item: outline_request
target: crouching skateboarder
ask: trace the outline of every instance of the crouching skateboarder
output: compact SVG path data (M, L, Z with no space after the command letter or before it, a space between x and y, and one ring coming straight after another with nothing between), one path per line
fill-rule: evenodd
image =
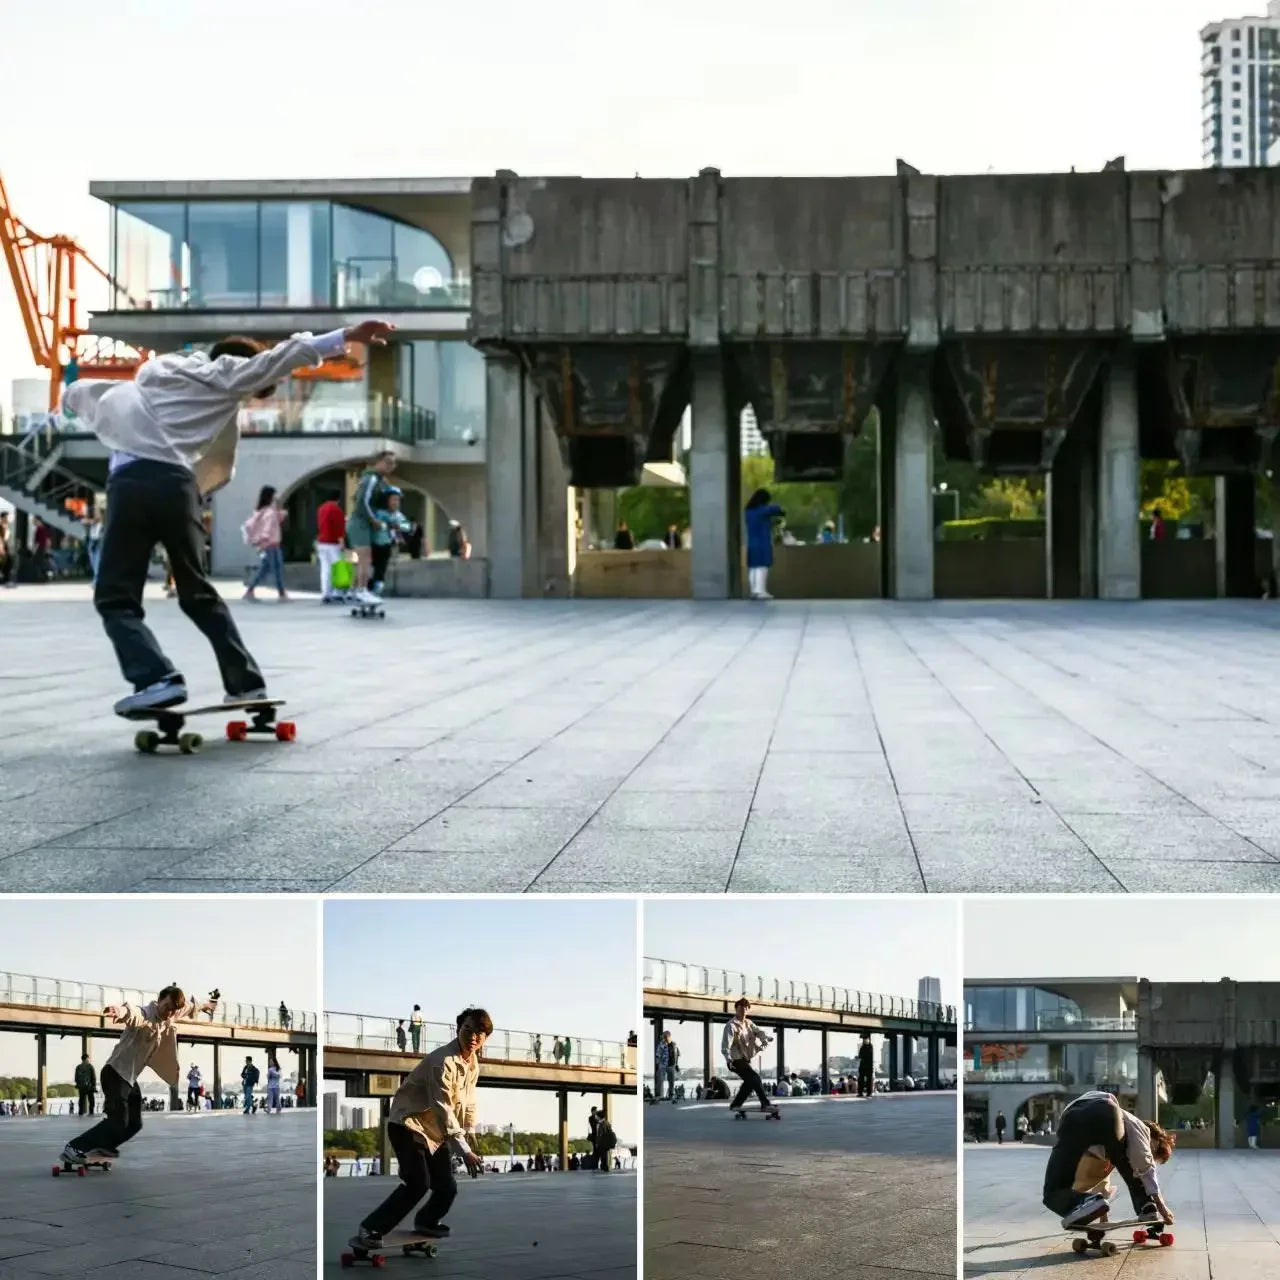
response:
M1129 1189L1136 1219L1157 1218L1170 1225L1175 1219L1160 1192L1156 1167L1167 1162L1172 1154L1176 1136L1122 1109L1115 1095L1094 1091L1077 1098L1062 1113L1056 1142L1046 1168L1043 1195L1044 1207L1061 1216L1063 1228L1081 1227L1108 1216L1113 1189L1107 1178L1113 1167Z
M177 1047L179 1020L193 1020L199 1013L211 1013L218 1007L214 1001L199 1003L188 999L180 987L168 986L152 1002L139 1006L127 1004L106 1007L104 1014L126 1028L101 1073L100 1086L103 1092L105 1118L88 1131L68 1143L61 1154L64 1163L81 1166L95 1159L119 1157L118 1147L142 1130L142 1095L136 1079L147 1066L171 1087L178 1085L180 1069Z
M382 1249L384 1236L394 1230L430 1190L430 1196L415 1215L413 1227L418 1234L440 1239L451 1234L443 1219L458 1193L451 1163L455 1155L462 1159L472 1178L483 1172L483 1160L469 1148L467 1137L475 1125L475 1103L481 1051L494 1026L486 1010L471 1007L458 1015L456 1039L428 1054L406 1079L392 1099L388 1123L388 1139L397 1156L401 1183L362 1223L349 1244L363 1254Z

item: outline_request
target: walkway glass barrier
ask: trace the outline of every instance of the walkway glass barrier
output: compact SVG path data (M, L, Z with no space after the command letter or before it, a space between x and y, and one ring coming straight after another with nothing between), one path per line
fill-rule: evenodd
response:
M745 996L751 1000L763 1000L803 1007L821 1008L827 1010L909 1018L941 1023L955 1023L954 1006L835 986L766 977L649 957L644 958L644 984L646 988L731 999Z
M137 1005L155 1000L157 993L29 975L0 972L0 1004L62 1009L73 1012L99 1013L108 1006L126 1003ZM289 1029L315 1034L318 1016L313 1012L282 1007L221 1000L212 1015L200 1015L211 1022L255 1029ZM198 1000L206 998L207 993L187 991L187 995Z
M626 1064L627 1047L625 1043L496 1028L485 1044L482 1056L485 1061L561 1063L577 1066L623 1069ZM382 1052L397 1051L400 1047L397 1031L400 1019L327 1010L324 1014L324 1044ZM456 1028L452 1023L422 1022L416 1039L409 1018L403 1020L404 1051L424 1055L456 1038Z

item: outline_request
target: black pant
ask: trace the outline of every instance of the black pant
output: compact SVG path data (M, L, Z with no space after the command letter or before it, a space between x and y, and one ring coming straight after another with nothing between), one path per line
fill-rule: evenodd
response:
M414 1217L414 1229L438 1225L456 1198L457 1187L448 1143L443 1144L432 1154L421 1140L405 1126L390 1122L387 1127L388 1138L397 1157L401 1184L360 1224L363 1230L383 1236L396 1228L430 1191L430 1197Z
M371 584L383 582L385 578L391 555L392 549L391 544L379 545L375 544L372 548L372 565L370 579Z
M78 1111L79 1115L94 1114L95 1108L95 1095L94 1090L86 1087L78 1087Z
M104 1108L105 1118L70 1144L76 1149L85 1152L97 1149L116 1149L136 1135L142 1128L142 1095L137 1083L131 1085L109 1064L103 1067L99 1081L104 1094Z
M748 1060L733 1060L730 1065L732 1071L740 1077L743 1082L731 1104L732 1107L741 1107L754 1090L764 1108L773 1106L765 1091L760 1077Z
M264 687L262 674L245 647L228 609L203 571L204 534L195 477L180 467L144 460L121 467L108 480L108 501L94 601L125 677L138 690L177 673L145 623L142 599L152 551L158 542L164 547L177 589L180 607L212 644L227 694L239 695Z
M871 1066L866 1066L865 1068L860 1065L858 1075L858 1096L872 1096L873 1088L873 1074Z
M1142 1217L1152 1199L1133 1172L1121 1139L1115 1136L1115 1106L1103 1100L1072 1105L1063 1114L1059 1125L1057 1140L1046 1167L1043 1196L1044 1207L1064 1216L1086 1199L1086 1194L1072 1190L1080 1159L1090 1146L1101 1145L1129 1190L1136 1217Z

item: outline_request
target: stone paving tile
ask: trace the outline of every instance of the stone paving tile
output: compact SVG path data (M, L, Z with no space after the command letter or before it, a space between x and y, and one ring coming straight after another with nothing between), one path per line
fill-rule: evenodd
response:
M847 1099L808 1099L782 1103L786 1113L781 1125L733 1124L721 1102L645 1109L644 1274L652 1280L673 1280L686 1276L764 1279L784 1274L798 1280L834 1280L838 1276L909 1274L914 1277L953 1277L956 1272L955 1098L945 1094L860 1103Z
M265 1123L233 1113L147 1114L142 1132L130 1142L109 1175L54 1179L47 1172L62 1145L83 1127L83 1119L60 1116L0 1124L0 1260L0 1277L85 1276L145 1280L200 1276L205 1280L314 1276L316 1176L313 1157L318 1120L316 1111L288 1112Z
M133 892L146 877L162 874L177 863L192 856L190 848L162 849L95 848L82 846L66 847L45 845L0 859L0 881L12 892L84 893Z
M393 1274L398 1266L443 1280L497 1278L504 1280L637 1280L636 1256L638 1178L631 1171L603 1175L583 1172L541 1175L495 1175L463 1182L448 1218L452 1233L434 1260L403 1260L392 1254L386 1270ZM352 1274L340 1268L340 1257L356 1224L388 1193L387 1178L341 1178L323 1180L323 1276L328 1280Z
M1091 1255L1086 1263L1071 1251L1071 1236L1061 1230L1057 1220L1039 1205L1039 1193L1049 1147L1011 1143L1003 1145L964 1145L964 1273L968 1280L1047 1280L1077 1276L1082 1267L1107 1278L1141 1276L1156 1280L1258 1280L1280 1273L1280 1151L1255 1151L1180 1150L1161 1172L1161 1189L1177 1217L1173 1247L1133 1246L1118 1232L1119 1253L1110 1260Z
M1231 862L1180 860L1165 862L1154 861L1148 858L1130 859L1108 858L1106 867L1130 893L1243 893L1280 892L1280 865L1275 862Z
M665 892L665 886L675 882L697 885L700 892L724 892L738 847L739 833L733 829L696 830L664 829L635 830L593 821L564 848L532 884L540 890L570 891L579 882L590 882L598 892L609 886L617 893L643 884L645 891Z
M55 583L0 595L0 628L18 651L56 655L46 669L3 679L7 715L0 724L0 864L11 892L66 887L68 846L79 845L75 887L118 889L162 879L259 882L254 865L196 866L177 876L148 855L176 845L211 846L233 858L265 831L282 882L337 882L386 849L482 855L454 865L456 891L481 888L531 864L546 866L589 821L645 832L739 830L749 880L757 848L779 851L777 889L785 889L786 851L849 858L842 884L870 845L896 878L914 857L907 828L931 850L931 836L969 833L971 887L1000 875L1012 890L1045 888L1042 860L1020 856L1030 846L1059 849L1058 814L1127 885L1130 863L1148 862L1143 887L1199 879L1232 888L1269 878L1252 860L1280 857L1280 780L1280 694L1270 677L1280 645L1280 614L1257 602L1149 602L1121 608L1102 602L780 602L759 610L736 603L591 601L395 601L395 627L375 634L303 597L289 610L232 604L249 642L300 728L297 744L210 742L200 757L140 757L109 708L120 684L84 586ZM148 598L148 617L201 699L217 688L208 646L170 601ZM635 889L671 875L659 841L604 873L584 863L582 884L632 879ZM1087 861L1066 860L1056 880L1063 888L1098 887ZM25 851L31 825L47 833L48 855ZM67 739L35 731L52 719L76 723ZM815 880L804 866L792 888Z

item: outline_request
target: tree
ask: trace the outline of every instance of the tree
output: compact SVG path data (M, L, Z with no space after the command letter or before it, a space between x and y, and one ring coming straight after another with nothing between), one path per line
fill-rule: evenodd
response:
M690 495L688 487L635 486L621 490L618 500L618 518L628 524L637 544L649 539L661 539L672 523L682 530L690 525ZM608 531L602 531L602 538Z

